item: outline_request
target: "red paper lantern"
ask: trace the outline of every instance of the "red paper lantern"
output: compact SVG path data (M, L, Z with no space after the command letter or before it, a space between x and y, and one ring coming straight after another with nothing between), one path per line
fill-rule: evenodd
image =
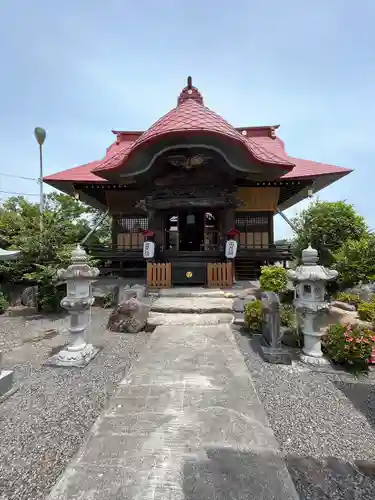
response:
M240 233L241 232L236 229L237 228L233 228L227 233L227 237L229 238L233 238L237 237Z
M148 229L143 231L143 235L146 237L150 237L154 236L154 232L152 230Z

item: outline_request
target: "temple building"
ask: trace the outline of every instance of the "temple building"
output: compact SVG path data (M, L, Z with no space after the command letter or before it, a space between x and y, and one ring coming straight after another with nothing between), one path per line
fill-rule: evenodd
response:
M189 78L177 100L177 105L145 131L112 130L116 140L107 148L104 158L45 177L44 182L95 207L107 212L112 218L112 246L88 249L112 272L127 276L145 274L146 267L143 250L144 238L152 238L155 243L154 262L171 263L173 284L185 283L187 274L191 279L190 283L203 284L207 281L207 264L225 262L224 247L229 234L236 238L238 243L235 266L237 280L254 279L263 263L271 263L290 258L290 249L274 245L274 216L351 172L349 169L288 156L283 142L277 135L278 125L234 127L205 105L202 95Z

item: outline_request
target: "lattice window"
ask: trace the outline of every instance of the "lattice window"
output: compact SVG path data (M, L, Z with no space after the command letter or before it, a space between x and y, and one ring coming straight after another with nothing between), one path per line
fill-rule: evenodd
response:
M239 247L248 249L257 248L267 248L269 245L269 224L270 222L268 214L262 213L243 213L236 213L235 224L236 229L240 231L240 234L238 239Z
M127 216L125 217L121 217L117 218L117 222L118 228L120 232L138 232L143 231L148 229L148 218L140 216Z
M235 218L235 226L238 230L245 231L249 228L254 229L254 226L267 226L269 221L268 216L266 215L241 214L240 214L237 214Z

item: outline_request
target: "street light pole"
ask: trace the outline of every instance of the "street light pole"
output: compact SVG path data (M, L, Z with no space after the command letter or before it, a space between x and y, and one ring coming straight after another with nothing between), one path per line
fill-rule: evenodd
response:
M39 202L40 212L40 231L42 234L43 226L43 221L44 203L43 180L43 144L46 138L46 131L40 127L35 127L34 134L39 146L39 165L40 169L39 178L39 188L40 198Z

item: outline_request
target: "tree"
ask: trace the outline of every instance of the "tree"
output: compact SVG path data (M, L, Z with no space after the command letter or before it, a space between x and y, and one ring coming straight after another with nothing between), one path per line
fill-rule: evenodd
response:
M339 280L342 287L349 287L354 285L361 281L364 283L375 280L375 234L369 234L357 239L350 239L343 243L340 249L334 255L335 261L334 266L339 273Z
M67 248L80 242L89 232L98 218L100 212L66 195L58 193L50 193L45 198L45 209L42 216L43 230L40 232L40 219L39 204L31 202L23 197L13 197L6 200L0 210L0 242L3 248L14 248L22 251L19 261L3 263L0 267L3 277L10 281L21 279L26 273L34 273L50 265L51 272L57 268L68 264L67 260L68 256ZM105 223L103 232L97 231L89 237L88 243L102 243L105 238L110 236L108 222Z
M295 247L299 256L302 249L307 247L309 243L319 251L320 259L323 264L329 264L333 261L332 253L335 253L345 242L362 238L368 234L368 228L364 218L357 213L352 205L343 201L333 202L315 201L292 220L297 230L295 239Z

